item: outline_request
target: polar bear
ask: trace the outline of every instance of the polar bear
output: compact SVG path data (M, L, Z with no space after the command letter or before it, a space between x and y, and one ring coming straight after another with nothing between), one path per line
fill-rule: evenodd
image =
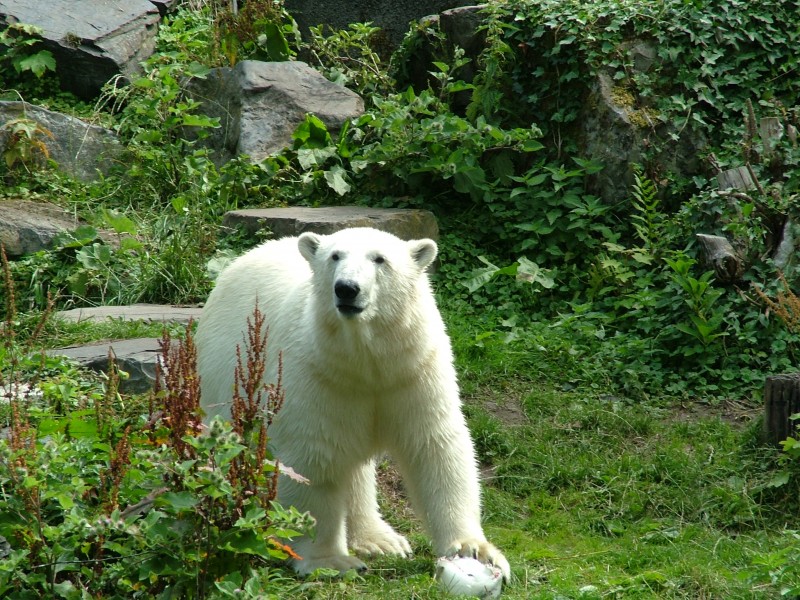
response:
M342 571L367 568L348 548L361 555L388 554L407 556L412 552L408 541L381 518L376 497L376 461L386 453L395 460L414 508L431 536L436 554L470 556L499 567L507 580L510 574L508 560L486 539L480 523L480 488L474 448L462 413L450 342L425 273L437 254L437 245L429 239L406 241L372 228L351 228L327 236L311 233L267 242L236 259L222 273L203 310L195 338L205 420L217 415L229 418L237 345L243 346L247 320L257 302L269 328L269 361L264 378L268 382L276 380L278 355L282 352L282 378L286 400L268 431L274 456L310 480L309 486L282 476L278 488L278 502L308 512L316 519L316 536L293 540L292 547L302 558L293 564L301 575L323 567Z

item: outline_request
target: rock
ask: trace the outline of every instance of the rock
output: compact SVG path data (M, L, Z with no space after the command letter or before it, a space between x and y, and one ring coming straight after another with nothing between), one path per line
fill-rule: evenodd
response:
M702 132L693 128L691 123L669 124L662 123L651 109L622 85L616 84L608 74L600 73L592 85L582 114L577 120L579 129L578 142L584 156L603 165L603 170L593 176L589 190L609 202L621 201L629 196L633 179L632 164L644 164L646 148L664 142L662 153L647 161L659 165L660 172L670 172L687 178L702 172L701 156L708 140Z
M71 359L86 368L102 372L108 372L108 364L109 350L113 353L117 366L128 374L127 379L121 379L119 388L122 393L143 393L152 389L155 381L156 365L160 359L161 351L158 338L136 338L134 339L101 342L88 345L67 347L46 351L49 356L64 356Z
M37 401L43 399L43 394L42 390L31 383L17 383L9 382L4 384L0 384L0 405L7 404L12 401Z
M291 135L309 112L322 120L334 137L348 119L356 118L365 112L363 100L355 93L331 82L303 62L276 62L242 61L233 68L226 67L213 69L206 78L193 80L188 87L187 93L202 104L200 111L211 117L219 117L221 125L204 142L219 152L214 159L220 164L240 154L246 154L255 161L263 160L268 155L291 145Z
M56 237L60 234L74 231L83 224L70 213L55 205L45 202L35 202L13 198L11 199L0 199L0 242L4 245L7 255L11 258L53 248ZM98 240L113 247L119 247L120 235L102 230L96 230Z
M483 20L483 16L481 12L487 5L478 5L476 6L463 6L443 11L439 17L439 25L441 30L447 38L447 43L450 48L458 47L464 50L465 56L472 59L472 63L463 67L456 75L467 82L471 81L476 73L475 62L485 47L485 32L479 30Z
M38 138L47 147L49 158L56 162L60 170L79 180L90 181L98 178L98 172L105 175L114 164L120 161L124 148L114 133L104 128L86 123L74 117L55 112L20 101L0 101L0 149L5 150L9 140L9 127L12 122L19 119L27 119L37 122L43 131Z
M0 200L0 241L4 246L8 257L14 257L35 252L50 247L52 240L57 234L75 229L79 224L73 216L62 209L51 204L19 200Z
M182 307L170 305L140 304L126 306L105 306L77 308L56 313L56 317L69 322L103 322L110 320L132 321L136 320L151 323L175 323L186 325L191 321L198 322L202 309L198 307Z
M480 30L483 20L482 11L485 5L452 8L441 13L440 18L440 30L445 34L448 51L453 52L456 47L463 49L465 58L469 58L470 62L457 71L455 77L468 83L472 82L478 73L477 62L486 44L486 37L485 32ZM457 94L454 100L454 106L461 111L468 106L472 98L472 93L469 89Z
M636 99L633 95L616 86L609 75L601 73L596 79L590 91L584 118L579 120L582 140L580 146L584 155L602 164L605 168L593 177L592 190L605 199L612 198L617 199L626 197L633 181L632 163L642 164L644 148L642 143L649 130L654 124L646 112L640 113L635 106Z
M302 207L258 209L245 209L227 212L223 218L223 226L230 228L241 228L253 238L258 230L268 228L276 238L299 235L307 230L322 234L330 234L348 227L372 227L395 235L405 240L425 238L438 239L438 225L433 214L427 210L371 208L354 206L312 208Z
M454 7L472 4L468 1L450 0L343 0L331 2L320 2L316 0L285 0L284 5L296 20L303 34L307 35L309 27L324 24L337 29L345 29L352 23L371 22L382 29L387 43L391 49L400 44L411 22L432 14L437 14Z
M43 29L44 47L54 54L62 87L82 98L89 99L96 97L104 84L117 75L129 76L140 70L140 63L153 53L160 11L153 3L145 0L0 0L0 20L35 25ZM162 0L160 4L168 5L170 0Z
M163 17L173 10L172 9L178 5L180 0L150 0L151 3L156 6L158 10L161 17Z
M440 60L448 60L444 56L451 56L457 47L464 51L464 57L471 61L458 69L453 76L470 84L478 73L477 62L485 47L486 39L485 32L480 30L483 20L482 11L487 5L479 5L461 6L446 10L439 14L429 15L419 20L418 24L411 34L411 42L406 44L411 53L404 55L403 65L399 65L397 80L402 85L411 85L416 91L431 87L437 91L441 84L431 73L437 71L432 62ZM471 91L457 92L455 104L456 109L465 109L471 98ZM440 38L444 35L444 43Z

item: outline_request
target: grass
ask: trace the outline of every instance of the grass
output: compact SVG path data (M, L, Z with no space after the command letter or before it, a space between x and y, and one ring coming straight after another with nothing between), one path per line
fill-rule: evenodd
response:
M634 403L586 385L567 392L561 377L546 379L547 358L515 346L478 347L457 318L451 321L467 414L485 479L484 511L487 536L503 549L512 565L513 581L502 593L507 600L537 598L760 598L779 597L773 587L753 587L746 576L754 560L787 544L783 529L798 527L796 490L770 487L778 452L759 443L760 407L751 401L705 403L701 397L691 404L667 402ZM370 558L366 575L303 582L297 597L320 599L437 599L445 597L432 578L435 556L410 508L390 462L381 469L382 505L388 519L410 538L416 554L412 559ZM161 326L119 321L74 324L52 321L46 327L43 339L51 346L102 339L160 335Z
M720 411L689 412L679 407L663 408L630 405L541 387L517 378L495 393L485 386L469 397L470 420L482 459L491 456L491 467L484 463L486 476L485 515L488 536L505 550L513 568L514 582L504 590L503 598L769 598L769 590L753 589L742 575L756 556L779 544L781 523L792 516L771 507L765 485L774 453L755 444L757 421L755 409L734 418ZM369 561L372 569L364 578L316 585L312 598L441 598L440 591L430 585L432 558L414 520L399 523L416 544L417 557L410 562L391 560ZM500 396L521 402L521 410L495 411L503 415L514 415L512 423L502 423L482 406L502 407ZM408 515L403 499L395 498L389 507L395 515Z

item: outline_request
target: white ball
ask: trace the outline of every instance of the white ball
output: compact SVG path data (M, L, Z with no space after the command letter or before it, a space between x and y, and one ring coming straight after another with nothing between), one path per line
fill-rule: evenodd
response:
M495 599L500 597L502 582L502 571L494 566L484 564L473 558L455 556L457 557L442 557L437 560L435 578L443 589L452 595L476 597L482 599Z

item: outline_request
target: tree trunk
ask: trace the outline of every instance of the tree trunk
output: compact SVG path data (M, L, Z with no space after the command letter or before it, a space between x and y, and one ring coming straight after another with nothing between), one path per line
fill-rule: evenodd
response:
M723 283L728 283L736 281L740 279L744 272L744 265L742 260L738 255L731 244L726 238L719 236L703 234L697 234L696 236L701 245L707 261L713 267L717 279Z
M798 435L797 429L800 421L789 419L792 415L800 413L800 373L767 376L764 390L765 412L764 432L767 442L776 445L789 437L794 437Z

